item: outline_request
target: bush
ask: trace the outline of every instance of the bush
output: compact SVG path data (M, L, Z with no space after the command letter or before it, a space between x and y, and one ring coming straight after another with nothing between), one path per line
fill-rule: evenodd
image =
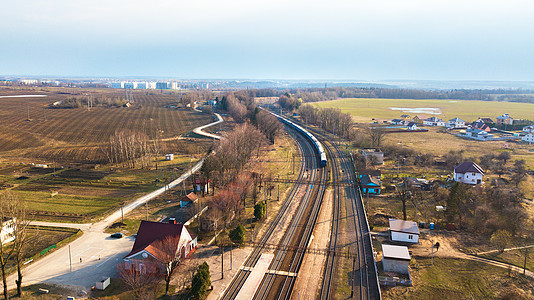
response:
M201 299L205 297L207 292L211 285L210 273L209 272L209 267L205 261L202 265L200 265L197 272L192 279L191 292L194 299Z
M494 233L493 233L490 239L490 242L497 247L500 252L503 253L506 246L509 246L512 238L511 234L508 231L504 230L498 230Z
M243 242L244 240L245 232L245 228L242 226L244 225L239 224L236 228L231 231L230 230L229 236L232 242L239 244Z
M254 215L257 220L260 220L264 218L266 213L266 206L264 202L262 201L260 202L254 206Z

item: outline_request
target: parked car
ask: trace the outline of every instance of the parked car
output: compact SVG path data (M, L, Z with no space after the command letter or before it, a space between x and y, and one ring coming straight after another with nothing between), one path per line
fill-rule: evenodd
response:
M123 236L123 234L119 232L115 233L111 234L111 236L109 237L116 238L122 238Z

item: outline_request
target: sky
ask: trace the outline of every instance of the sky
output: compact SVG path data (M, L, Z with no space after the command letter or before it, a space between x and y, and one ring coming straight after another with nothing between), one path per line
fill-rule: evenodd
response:
M153 0L149 1L131 0L51 0L45 1L1 0L0 25L2 32L0 46L0 75L92 76L97 77L150 76L190 79L208 78L215 79L319 79L342 80L483 80L534 81L534 3L529 0L484 1L474 0L305 0Z

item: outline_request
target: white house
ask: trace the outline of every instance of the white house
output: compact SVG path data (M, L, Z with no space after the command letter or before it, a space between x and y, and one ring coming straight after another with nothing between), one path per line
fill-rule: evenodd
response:
M529 143L534 143L534 135L533 133L530 133L526 134L526 135L522 137L522 140Z
M407 126L407 129L410 130L418 130L417 124L414 122L409 122Z
M483 169L474 162L464 162L454 167L453 177L456 182L460 182L474 185L483 183L483 179L484 173Z
M528 125L530 126L523 127L522 131L528 133L534 133L534 125Z
M457 118L450 119L448 125L448 127L455 128L461 128L465 127L465 121L461 119L456 117Z
M431 117L429 118L428 118L423 121L423 125L432 126L445 127L446 125L445 121L436 117Z
M2 228L0 232L0 240L1 244L5 244L10 242L14 240L15 238L15 233L14 235L15 230L15 226L16 226L14 218L10 218L5 220L1 223Z
M405 274L409 274L409 265L411 258L407 246L401 246L382 244L383 255L382 258L382 264L384 272L391 272Z
M416 222L411 221L407 221L390 218L389 220L390 236L391 241L407 243L418 243L418 239L420 234L420 232Z

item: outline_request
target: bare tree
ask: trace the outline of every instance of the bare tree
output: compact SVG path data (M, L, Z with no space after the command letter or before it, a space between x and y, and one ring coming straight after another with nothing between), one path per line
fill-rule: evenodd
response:
M117 265L117 269L120 277L126 285L130 287L134 292L137 299L144 299L149 300L155 298L155 287L161 280L162 275L158 266L154 261L142 260L143 268L144 269L138 268L138 264L134 263L129 263L123 262Z
M381 127L370 127L368 128L368 132L370 139L372 148L373 147L379 149L381 146L383 139L387 133L385 129Z
M0 195L0 267L2 275L2 279L4 288L4 298L8 300L8 292L6 268L13 258L15 254L15 247L7 243L15 237L16 216L19 209L20 199L10 190L5 190Z
M159 255L157 256L163 265L163 271L164 279L166 284L165 289L165 295L168 295L169 288L172 277L175 271L180 264L182 256L185 258L186 253L181 253L181 249L178 249L180 238L179 236L169 236L157 242L154 247L158 250Z

